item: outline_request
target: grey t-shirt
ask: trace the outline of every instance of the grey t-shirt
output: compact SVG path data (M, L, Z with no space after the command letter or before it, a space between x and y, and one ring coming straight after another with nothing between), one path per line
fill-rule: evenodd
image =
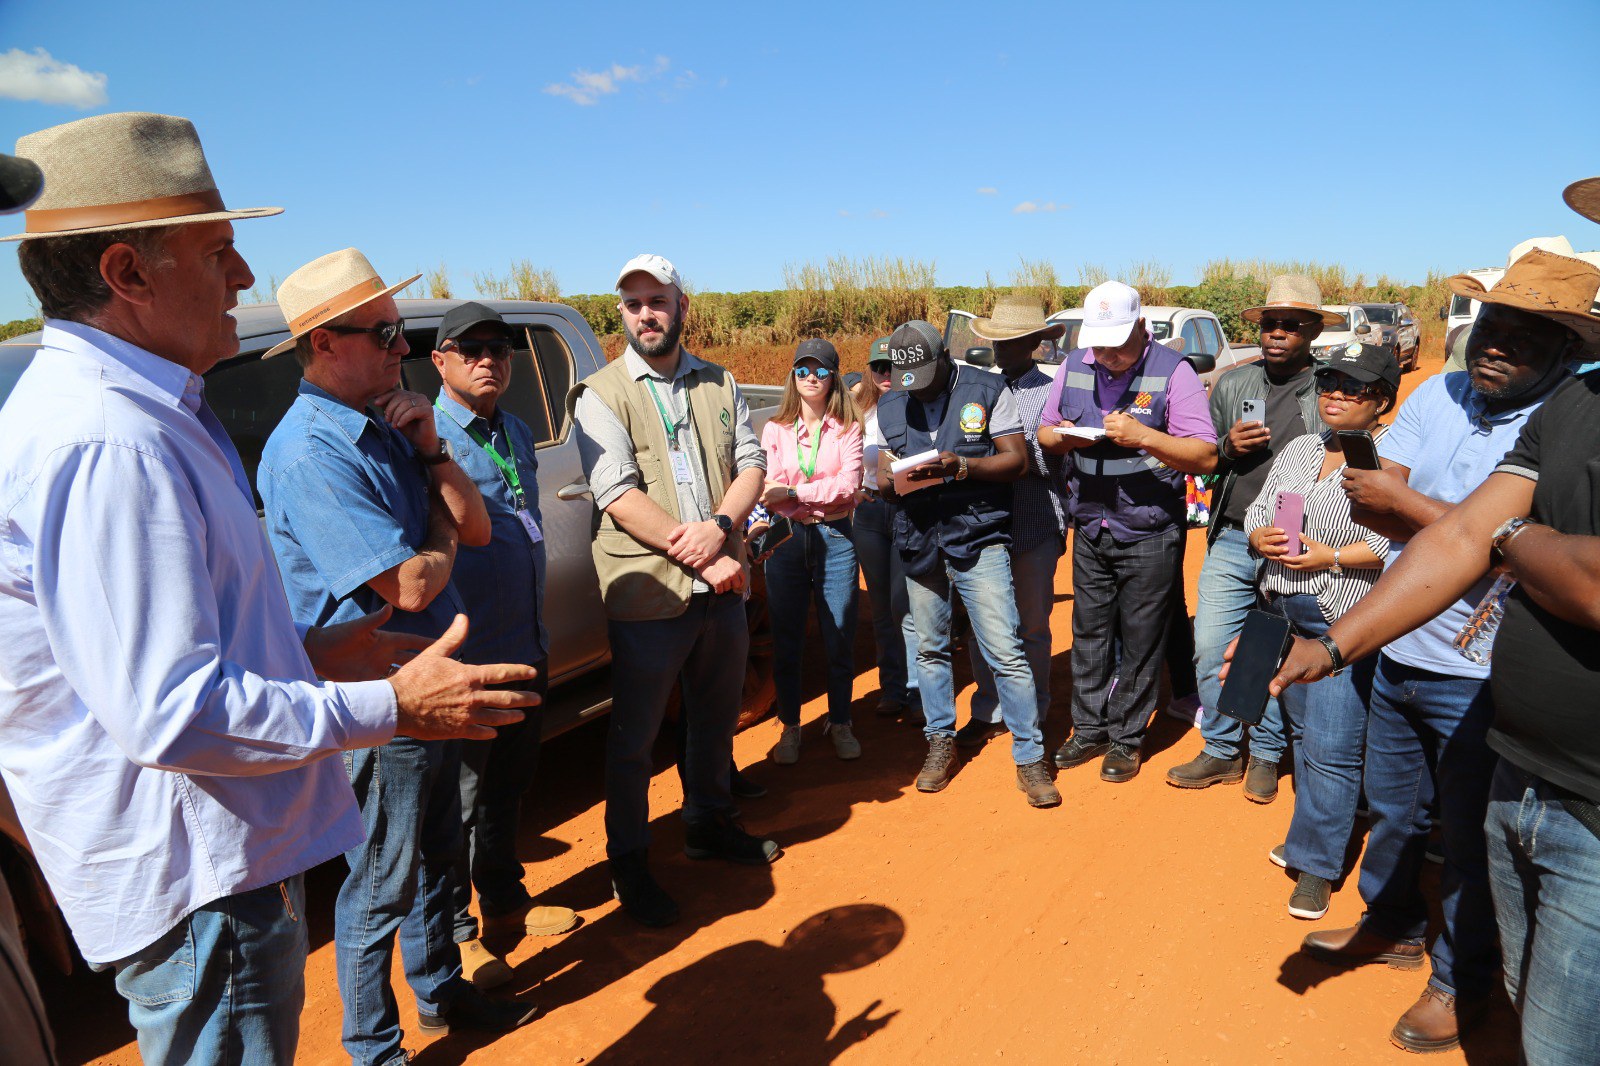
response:
M1250 506L1265 486L1274 454L1290 441L1308 432L1301 410L1297 394L1314 371L1309 368L1280 384L1267 379L1265 400L1266 412L1265 422L1271 436L1267 448L1241 458L1235 465L1236 480L1222 519L1243 524Z

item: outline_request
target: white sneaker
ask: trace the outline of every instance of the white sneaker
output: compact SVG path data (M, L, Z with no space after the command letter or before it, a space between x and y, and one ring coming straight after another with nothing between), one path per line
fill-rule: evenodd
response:
M851 723L836 724L828 723L826 730L833 743L837 756L842 760L852 760L860 757L862 751L860 743L853 735L853 728Z
M793 765L798 761L801 744L801 729L799 725L783 727L778 743L773 748L771 753L775 763L779 765Z
M1197 728L1201 725L1204 714L1204 709L1197 695L1190 695L1171 701L1164 709L1164 713L1171 717L1192 725Z

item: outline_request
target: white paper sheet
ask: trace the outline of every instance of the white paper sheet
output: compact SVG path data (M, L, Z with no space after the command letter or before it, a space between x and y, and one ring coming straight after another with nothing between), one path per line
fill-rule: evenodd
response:
M931 449L916 455L893 461L890 467L896 493L903 496L937 484L941 484L948 479L912 481L906 476L910 471L938 460L941 453L936 449Z

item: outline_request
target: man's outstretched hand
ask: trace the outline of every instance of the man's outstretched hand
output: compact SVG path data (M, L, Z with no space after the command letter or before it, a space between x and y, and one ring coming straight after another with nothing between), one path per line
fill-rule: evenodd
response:
M459 649L468 631L468 619L458 614L447 632L388 678L395 692L397 704L397 734L424 740L463 739L494 739L498 727L514 724L525 716L519 708L537 706L541 699L535 691L500 689L491 686L531 680L538 674L532 666L513 664L469 666L449 658Z

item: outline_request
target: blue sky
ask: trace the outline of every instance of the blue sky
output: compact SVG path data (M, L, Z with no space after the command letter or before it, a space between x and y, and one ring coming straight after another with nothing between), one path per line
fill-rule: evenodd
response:
M0 140L102 111L155 110L193 118L230 206L284 205L284 216L238 224L238 242L262 284L329 250L355 244L390 278L446 262L460 294L474 273L525 258L556 273L565 293L607 291L621 262L645 249L670 256L699 290L781 288L785 264L840 255L933 259L942 285L1008 280L1020 257L1050 260L1069 283L1083 264L1165 263L1182 284L1212 257L1317 259L1419 282L1428 270L1491 265L1524 237L1565 232L1579 248L1600 247L1600 230L1560 202L1567 182L1600 172L1600 80L1594 0L1525 3L960 5L907 4L709 5L414 3L221 4L6 0L0 4ZM34 313L10 249L0 253L0 320Z

